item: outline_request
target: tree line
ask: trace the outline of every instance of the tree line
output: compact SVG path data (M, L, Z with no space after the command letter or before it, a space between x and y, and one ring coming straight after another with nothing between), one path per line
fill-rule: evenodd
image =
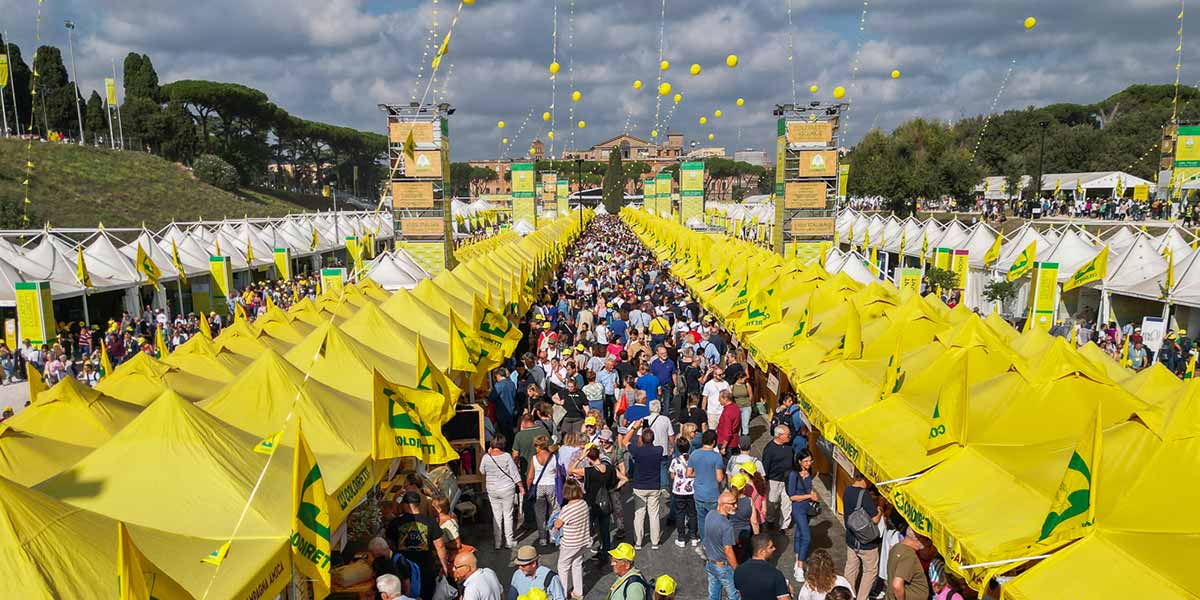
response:
M1134 85L1095 104L1057 104L965 118L952 123L919 118L905 122L890 133L871 130L849 153L850 175L847 189L851 196L880 196L887 200L889 208L902 215L914 212L917 199L953 198L963 208L974 201L974 189L987 176L1003 176L1007 181L1006 191L1014 197L1023 191L1018 184L1024 175L1036 180L1040 161L1043 174L1120 170L1155 182L1161 158L1158 149L1164 126L1171 122L1174 113L1184 123L1200 121L1200 89L1180 85L1177 104L1174 85Z
M314 194L326 186L368 197L376 196L386 176L387 139L384 135L302 119L273 103L264 92L238 84L186 79L161 85L149 55L129 53L122 62L124 99L120 106L120 122L127 148L147 151L172 161L190 165L202 155L213 155L236 169L239 185L267 187ZM10 43L8 55L13 75L4 96L9 129L48 139L52 132L70 139L78 139L79 125L75 102L78 98L58 48L40 45L32 62L37 78L23 58L19 46ZM84 141L95 145L110 139L109 118L101 92L92 90L82 109ZM113 135L119 135L115 114L112 123Z

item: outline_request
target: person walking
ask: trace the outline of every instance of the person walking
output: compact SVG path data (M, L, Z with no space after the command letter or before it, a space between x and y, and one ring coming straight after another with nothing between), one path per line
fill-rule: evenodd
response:
M531 461L526 480L526 488L532 496L532 504L536 517L538 532L538 545L547 545L549 541L548 522L549 515L559 508L556 493L557 470L560 465L557 454L549 451L549 437L541 436L534 439L535 453Z
M717 508L718 498L725 478L724 461L719 453L715 449L716 431L710 430L701 433L701 448L692 452L689 456L686 475L694 480L694 498L700 530L700 539L703 544L705 538L707 514ZM705 547L701 545L701 552L706 552Z
M804 581L804 569L812 539L809 520L811 507L819 500L813 488L813 478L811 472L813 460L807 450L802 450L796 462L796 470L790 472L786 486L786 493L791 502L791 519L796 525L794 536L794 548L795 556L794 578L798 581Z
M885 600L924 600L930 597L930 583L917 553L925 547L925 540L910 526L901 542L893 546L887 557L887 585Z
M749 437L750 433L749 429L754 398L753 391L750 381L750 374L748 370L742 370L735 382L731 384L730 389L734 402L738 408L741 420L741 426L740 435Z
M503 600L503 591L496 573L490 568L478 568L476 554L472 552L465 552L457 555L454 560L453 571L455 580L462 582L463 592L461 596L461 600Z
M728 600L741 600L734 579L734 574L738 564L734 549L737 540L735 530L729 518L736 508L736 498L732 492L724 492L718 498L715 509L707 513L704 523L703 549L706 556L705 568L708 586L708 600L721 600L721 593L723 589Z
M517 499L523 495L525 487L521 482L520 472L513 457L503 450L507 440L502 434L497 433L491 441L489 451L481 461L480 472L485 478L486 490L493 515L493 541L494 549L498 550L503 546L511 549L516 543L515 538L514 517L517 505Z
M733 399L731 391L727 389L722 391L719 395L719 401L722 407L722 411L718 420L717 431L717 447L727 453L731 448L735 449L739 447L740 438L739 434L741 426L741 414Z
M669 458L660 447L654 444L655 433L646 424L646 420L638 420L626 433L625 442L629 447L629 454L632 460L632 483L635 505L634 524L635 534L634 547L640 549L642 544L645 519L649 520L650 545L657 550L661 541L660 534L660 521L662 514L662 486L661 476L662 466ZM637 442L630 445L630 439L637 433Z
M573 598L583 598L583 556L590 544L589 507L584 499L582 487L575 480L568 480L563 487L563 497L565 504L559 513L559 517L554 524L554 528L562 530L562 537L559 548L558 571L563 578L564 590Z
M763 449L761 459L768 485L767 522L778 523L781 530L785 531L790 528L792 521L793 505L788 496L787 485L790 476L794 471L796 455L791 442L791 431L789 427L779 424L774 427L772 440Z
M869 493L866 477L861 472L856 474L851 485L844 490L842 500L844 523L846 533L847 555L844 577L853 585L857 585L856 598L867 598L878 574L881 542L877 528L881 515Z
M694 478L688 476L688 459L691 449L690 441L683 439L676 441L676 450L679 454L671 462L669 469L672 499L677 517L676 524L676 545L683 548L690 539L693 546L698 545L696 506L694 498Z

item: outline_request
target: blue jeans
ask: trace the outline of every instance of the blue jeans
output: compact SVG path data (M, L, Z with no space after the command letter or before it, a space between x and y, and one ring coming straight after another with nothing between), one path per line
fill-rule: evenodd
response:
M695 502L699 535L699 538L702 542L704 538L705 522L706 517L710 510L715 510L717 505L717 501L701 501L697 499Z
M705 567L708 583L708 600L721 600L721 591L723 587L729 600L740 600L740 595L734 584L734 569L728 565L722 566L718 566L710 561L705 561Z
M809 518L807 512L801 513L794 512L793 511L792 519L795 524L794 543L794 551L796 555L796 560L801 561L807 561L809 550L812 540L812 535L810 527Z

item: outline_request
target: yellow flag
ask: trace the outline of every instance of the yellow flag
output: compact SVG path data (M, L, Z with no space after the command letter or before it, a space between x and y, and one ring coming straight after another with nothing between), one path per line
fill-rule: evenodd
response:
M849 244L852 250L854 247L854 229L853 222L851 222L848 229L848 236L847 234Z
M1110 248L1106 245L1101 249L1097 255L1079 268L1063 285L1062 291L1066 292L1086 284L1101 280L1105 277L1107 270L1107 261Z
M32 363L26 362L26 374L28 385L30 402L35 402L41 392L46 391L47 387L41 373Z
M119 591L119 600L161 600L192 599L191 595L169 576L143 555L132 539L124 523L118 520L117 527L118 542L117 547L117 571Z
M226 541L206 557L200 560L201 562L215 566L219 566L227 556L229 552L231 544L231 541Z
M245 307L239 302L234 302L235 310L235 320L248 321L248 316Z
M82 245L77 248L77 279L85 288L93 288L94 286L90 278L89 272L87 268L83 252Z
M1069 340L1071 348L1078 348L1077 335L1078 325L1072 324L1070 332Z
M449 30L443 40L432 62L431 66L435 71L438 67L442 57L446 55L452 34L452 30Z
M166 357L169 355L170 351L165 341L163 329L161 326L156 328L156 350L158 355L157 358L161 359Z
M331 545L330 538L332 524L325 484L317 461L303 435L301 426L298 421L292 468L292 533L291 537L292 561L295 568L313 581L314 597L323 598L329 594L330 588Z
M138 271L144 275L150 285L156 286L159 278L161 277L161 271L144 249L139 242L137 249L136 259Z
M869 227L864 229L864 238L862 246L865 249L870 246L870 238Z
M1121 349L1121 354L1120 363L1122 367L1129 368L1131 367L1131 362L1129 358L1129 336L1126 336L1123 341Z
M103 377L113 374L113 366L106 347L104 336L101 336L97 343L100 345L101 355L100 359L101 365L101 369L100 376Z
M1036 259L1036 239L1030 243L1030 244L1013 263L1008 270L1007 281L1014 281L1022 277L1031 270Z
M247 264L250 265L254 260L254 255L251 242L248 238L247 242L245 255Z
M269 311L278 307L273 300L273 296L269 293L265 294L266 302L266 307L268 311Z
M1097 403L1097 409L1068 461L1064 475L1049 511L1043 523L1038 541L1063 541L1080 537L1095 523L1096 474L1102 454L1102 433L1103 429L1100 410Z
M923 268L926 262L928 253L928 243L927 234L923 233L922 236L922 240L920 262L921 267Z
M311 231L310 250L316 250L319 244L319 240L317 228L313 225ZM410 139L411 137L411 131L410 133Z
M219 236L215 241L215 256L223 256Z
M492 308L490 301L483 303L477 295L474 300L476 313L479 317L478 325L479 337L484 343L494 348L498 352L492 352L493 356L507 356L512 354L521 338L520 330L500 311Z
M480 341L470 325L463 322L452 310L450 316L449 341L451 370L475 373L477 365L488 352L481 346Z
M272 455L276 449L280 446L284 431L282 430L261 440L255 445L254 450L257 453L268 455Z
M906 374L902 367L901 362L902 347L901 343L902 337L898 335L893 353L889 357L885 370L885 378L880 390L880 394L879 398L881 401L891 395L898 394L901 390L904 384L906 378Z
M172 254L172 262L179 275L181 282L186 285L187 281L186 275L181 261L179 255L177 246L175 240L171 240Z
M1061 190L1061 177L1056 179L1056 183L1055 188L1053 194L1053 196L1057 197L1060 194Z
M967 429L968 395L969 390L967 361L965 357L959 361L959 367L953 371L958 374L956 382L944 384L941 388L933 412L929 434L925 445L927 451L933 451L950 444L965 445Z
M409 160L415 160L416 142L411 128L403 145L403 152Z
M997 234L996 238L983 257L984 266L989 265L997 261L1000 255L1003 239L1003 235Z
M1193 351L1187 363L1183 377L1184 380L1189 380L1194 378L1197 359L1197 353Z
M843 340L843 358L847 360L861 359L863 350L861 316L856 306L853 302L849 302L848 306L846 330Z
M444 415L442 395L432 392L418 390L397 385L389 381L376 371L374 375L374 389L372 403L372 456L376 459L386 459L402 457L415 457L429 465L443 464L460 457L442 433L439 415Z
M878 277L880 273L880 268L878 262L878 246L872 246L870 249L869 257L867 265L870 271L874 276Z
M809 309L806 303L799 320L788 341L782 346L781 350L785 351L791 349L797 343L802 340L806 333L810 333L811 329L808 323L810 319Z
M9 69L8 64L8 58L7 54L0 54L0 91L6 87L8 80Z
M773 286L763 289L759 289L752 297L738 326L739 333L749 333L759 331L779 321L782 315L780 294Z
M198 323L200 332L207 338L210 340L214 339L207 315L201 313L198 317Z
M1164 246L1162 253L1166 260L1166 272L1165 291L1164 296L1169 295L1174 286L1175 281L1174 274L1174 269L1173 250L1168 246Z
M448 419L453 416L457 400L462 393L461 388L448 378L429 358L424 348L419 335L416 344L416 356L417 390L433 392L442 396L445 408L445 418Z

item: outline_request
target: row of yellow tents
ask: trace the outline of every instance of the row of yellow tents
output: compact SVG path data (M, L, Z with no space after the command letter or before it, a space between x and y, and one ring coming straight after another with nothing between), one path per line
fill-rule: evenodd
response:
M384 477L393 461L375 453L372 413L377 377L425 394L414 410L438 439L441 426L454 415L460 389L478 381L512 352L520 336L515 317L526 310L563 249L578 233L578 221L559 220L525 238L515 238L407 290L389 294L368 279L312 301L305 299L285 311L273 306L253 323L238 319L212 339L201 333L160 359L143 353L120 365L93 389L69 377L38 395L24 411L0 425L0 559L0 598L117 598L117 523L124 523L132 546L193 598L272 598L291 582L292 450L273 452L276 445L293 443L299 423L321 469L331 514L329 529L336 530L368 491ZM150 593L161 600L174 597L166 587ZM443 451L428 462L439 463L457 457ZM201 561L217 553L224 559Z
M722 317L761 366L774 365L789 378L807 418L857 470L863 471L912 526L931 538L951 569L978 590L999 577L1004 598L1037 599L1134 597L1195 599L1200 591L1200 524L1185 515L1200 498L1200 487L1192 483L1200 473L1200 389L1194 381L1181 381L1159 364L1134 374L1090 343L1078 348L1037 328L1020 334L995 314L983 318L960 305L950 310L934 295L923 297L885 282L863 284L736 239L699 233L642 212L624 211L623 216L661 258L674 260L672 270L709 310Z

